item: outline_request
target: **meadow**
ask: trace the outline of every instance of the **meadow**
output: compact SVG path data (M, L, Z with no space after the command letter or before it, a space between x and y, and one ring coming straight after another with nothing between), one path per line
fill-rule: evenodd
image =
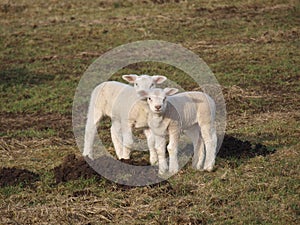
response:
M300 4L293 0L213 0L209 1L199 0L104 0L100 1L82 0L22 0L18 1L2 0L0 4L0 197L0 224L225 224L298 224L300 214L300 143ZM76 88L84 72L99 56L120 45L141 40L161 40L182 45L203 59L213 72L221 86L226 103L227 115L226 135L216 161L216 169L211 173L193 170L189 163L179 173L162 183L141 187L133 187L120 185L98 176L85 164L74 138L72 124L72 105ZM111 79L116 80L123 74L162 74L188 90L196 88L177 68L161 63L148 62L130 65L117 72ZM110 121L106 119L101 124L102 129L99 133L107 147L112 150L109 131ZM148 152L137 152L129 163L140 165L148 164Z

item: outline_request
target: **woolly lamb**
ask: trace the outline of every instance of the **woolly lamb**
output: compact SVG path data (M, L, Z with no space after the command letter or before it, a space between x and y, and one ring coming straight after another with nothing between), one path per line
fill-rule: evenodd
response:
M87 121L85 130L84 147L83 156L87 156L93 160L93 153L92 151L95 134L97 133L97 124L103 116L109 116L112 122L111 131L111 137L118 159L124 158L125 159L129 159L130 155L130 150L133 144L132 131L132 127L140 128L147 127L147 120L146 113L147 103L140 100L137 94L137 91L149 89L155 87L155 85L163 82L167 79L165 76L131 75L123 75L122 78L130 83L134 83L134 87L129 85L114 81L110 81L104 82L97 86L92 92L87 116ZM147 138L150 137L150 131L146 129L145 134Z
M168 171L168 167L165 154L166 137L164 136L169 135L169 141L167 148L170 157L169 168L169 173L177 173L179 168L177 156L178 150L178 144L181 131L185 131L188 136L192 140L194 148L194 154L192 163L193 167L199 170L203 169L211 172L215 163L217 140L215 121L215 104L212 98L202 92L185 92L174 95L179 89L171 88L159 89L157 88L149 90L143 90L138 93L141 97L146 98L149 106L148 124L154 136L154 146L151 147L157 151L150 152L152 158L158 157L159 173L162 174Z

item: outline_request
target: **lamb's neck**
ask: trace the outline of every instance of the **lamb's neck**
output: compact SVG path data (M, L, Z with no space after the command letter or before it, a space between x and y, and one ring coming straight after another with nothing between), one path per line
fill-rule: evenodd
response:
M164 116L162 113L152 113L152 118L156 120L162 120Z
M149 118L151 120L149 121L151 125L151 127L159 127L162 122L163 122L163 118L162 114L154 113L153 112Z

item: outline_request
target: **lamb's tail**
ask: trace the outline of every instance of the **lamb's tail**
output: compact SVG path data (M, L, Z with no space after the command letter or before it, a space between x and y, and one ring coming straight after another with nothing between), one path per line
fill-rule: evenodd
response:
M97 103L99 100L100 95L101 97L101 93L106 83L102 83L94 89L91 95L91 97L88 110L86 126L85 128L84 147L83 156L87 156L92 159L93 159L93 145L95 136L97 132L97 124L101 119L103 117L103 113L102 108L97 106L99 105Z

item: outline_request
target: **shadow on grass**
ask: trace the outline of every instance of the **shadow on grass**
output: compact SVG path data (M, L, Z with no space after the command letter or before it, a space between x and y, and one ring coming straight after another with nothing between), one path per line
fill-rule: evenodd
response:
M46 74L35 74L29 71L28 69L24 68L12 68L14 69L2 70L0 72L0 84L6 87L11 87L17 85L21 85L25 86L36 85L45 83L54 79L55 77L54 75Z
M276 152L276 149L268 147L260 143L253 143L249 141L245 140L241 140L235 137L229 135L225 135L222 145L218 153L217 158L217 166L221 167L225 167L225 163L226 164L231 168L233 169L238 167L244 163L245 163L250 159L258 156L262 156L265 157Z
M233 136L225 135L223 142L218 154L218 157L225 159L247 159L252 158L258 156L266 156L270 154L272 154L276 151L275 149L271 149L264 145L260 143L252 143L249 141L244 141L234 137Z

